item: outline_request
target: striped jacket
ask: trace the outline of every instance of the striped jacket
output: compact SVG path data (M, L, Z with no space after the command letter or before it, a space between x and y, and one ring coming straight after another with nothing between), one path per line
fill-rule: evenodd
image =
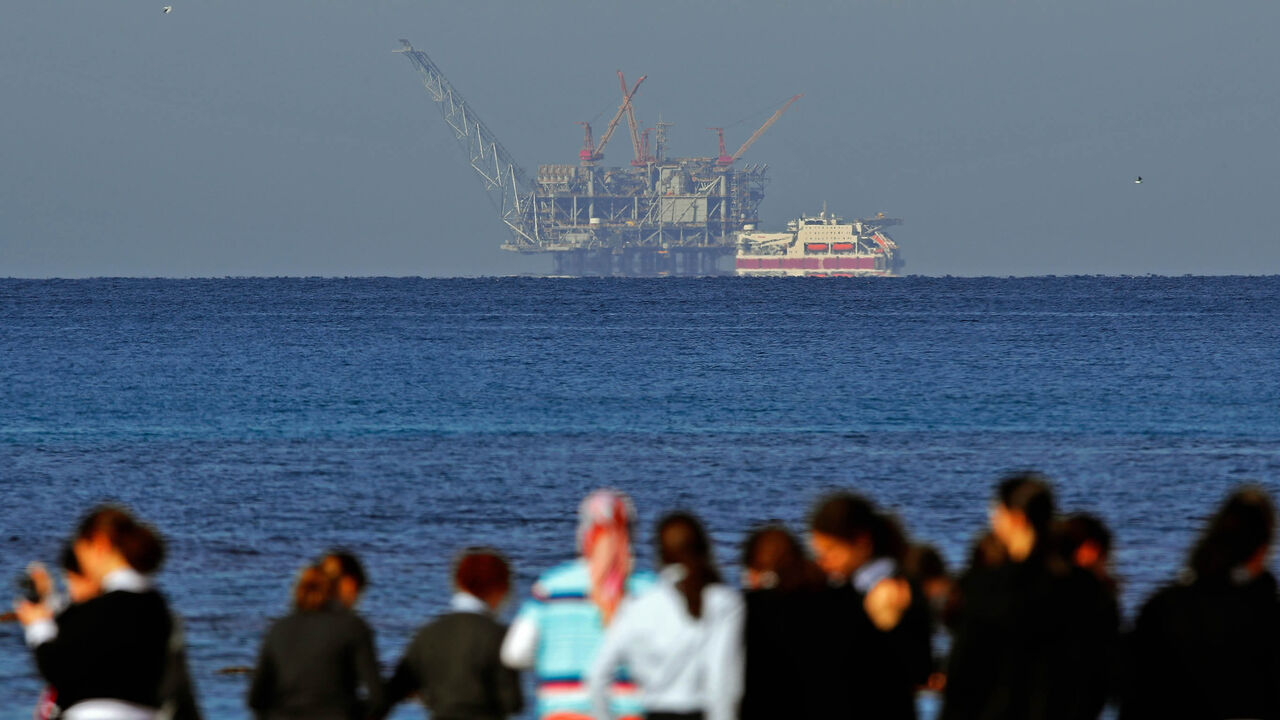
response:
M593 661L603 639L604 631L600 611L588 597L589 577L586 561L579 559L558 566L544 573L533 586L532 597L523 604L512 625L503 649L503 658L510 664L515 659L532 660L537 684L537 716L542 720L592 720L591 704L583 678ZM628 720L639 720L644 714L638 695L624 668L617 673L612 687L611 706L614 716ZM635 570L627 580L626 596L633 596L651 587L655 581L654 573Z

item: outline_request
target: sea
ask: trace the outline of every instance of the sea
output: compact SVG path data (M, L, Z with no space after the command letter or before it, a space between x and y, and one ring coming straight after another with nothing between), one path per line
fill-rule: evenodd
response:
M995 483L1006 473L1033 468L1052 477L1060 509L1097 513L1116 533L1114 563L1128 619L1157 587L1176 578L1202 523L1231 488L1250 482L1280 493L1280 277L1199 277L550 279L164 279L0 280L0 579L14 578L31 559L51 563L80 514L103 500L126 503L164 535L170 556L157 580L185 620L192 672L207 718L243 718L248 667L269 622L287 611L291 582L300 568L328 547L347 547L363 558L372 580L360 608L376 632L381 660L393 665L416 627L447 606L450 562L465 546L492 545L509 555L519 578L512 614L539 572L574 556L575 506L593 487L618 487L633 496L639 515L638 561L652 565L651 526L666 510L688 509L706 521L727 578L737 579L741 541L750 528L777 519L800 531L817 498L833 489L856 490L899 517L915 541L936 545L957 571L987 520ZM16 625L0 624L0 716L23 718L42 687ZM421 708L403 705L397 718L423 717Z

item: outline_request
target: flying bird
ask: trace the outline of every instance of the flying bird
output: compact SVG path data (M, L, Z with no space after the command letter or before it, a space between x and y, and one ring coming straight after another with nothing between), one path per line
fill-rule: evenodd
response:
M1134 181L1135 184L1141 184L1143 181L1141 176L1138 176Z
M172 6L164 6L162 9L164 14L169 14L172 10Z

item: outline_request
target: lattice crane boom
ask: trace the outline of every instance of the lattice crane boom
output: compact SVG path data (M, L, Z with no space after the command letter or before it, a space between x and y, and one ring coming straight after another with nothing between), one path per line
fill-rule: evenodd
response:
M406 40L401 39L402 47L393 51L405 55L420 73L424 87L439 107L443 118L454 131L457 139L467 152L471 167L480 176L491 202L499 212L503 222L513 231L516 246L534 246L539 244L532 186L523 170L487 126L483 123L435 64L423 51L417 50Z
M639 127L635 115L633 103L626 102L627 117L634 153L633 166L643 166L647 160L647 154L641 140ZM626 96L627 88L623 73L619 69L618 75L622 91ZM644 79L647 75L641 77L640 81L637 81L637 87Z
M730 158L730 163L739 159L751 145L759 139L783 114L788 109L790 105L803 96L801 93L792 97L767 120L760 128L755 131Z
M624 113L628 113L629 117L633 116L632 105L632 100L640 85L646 79L647 75L638 78L632 89L628 93L624 80L622 85L624 99L595 148L591 160L595 161L603 158L603 151ZM622 72L618 71L619 78L622 79Z

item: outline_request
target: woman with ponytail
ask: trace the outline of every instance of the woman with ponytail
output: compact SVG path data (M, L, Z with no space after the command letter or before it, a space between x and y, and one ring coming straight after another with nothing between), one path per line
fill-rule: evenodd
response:
M248 697L248 705L260 720L304 718L319 720L362 720L372 716L383 703L383 694L372 630L359 616L338 601L335 577L320 563L303 568L293 589L293 612L272 624L263 642Z
M537 678L537 717L546 720L593 720L593 711L582 679L601 642L606 628L612 624L623 600L650 587L655 582L651 572L635 571L631 548L631 532L635 514L629 497L617 491L606 489L591 492L580 504L577 537L579 557L545 572L532 587L532 597L523 604L500 649L503 663L514 670L533 669ZM642 715L631 683L625 678L615 677L609 690L611 716L636 720Z
M662 519L657 528L658 558L662 568L657 586L621 607L607 634L587 678L596 718L614 718L607 703L608 681L623 664L637 680L646 717L650 720L729 720L736 718L742 691L742 626L744 614L742 598L735 590L725 585L714 563L709 539L698 520L688 513L673 513Z

